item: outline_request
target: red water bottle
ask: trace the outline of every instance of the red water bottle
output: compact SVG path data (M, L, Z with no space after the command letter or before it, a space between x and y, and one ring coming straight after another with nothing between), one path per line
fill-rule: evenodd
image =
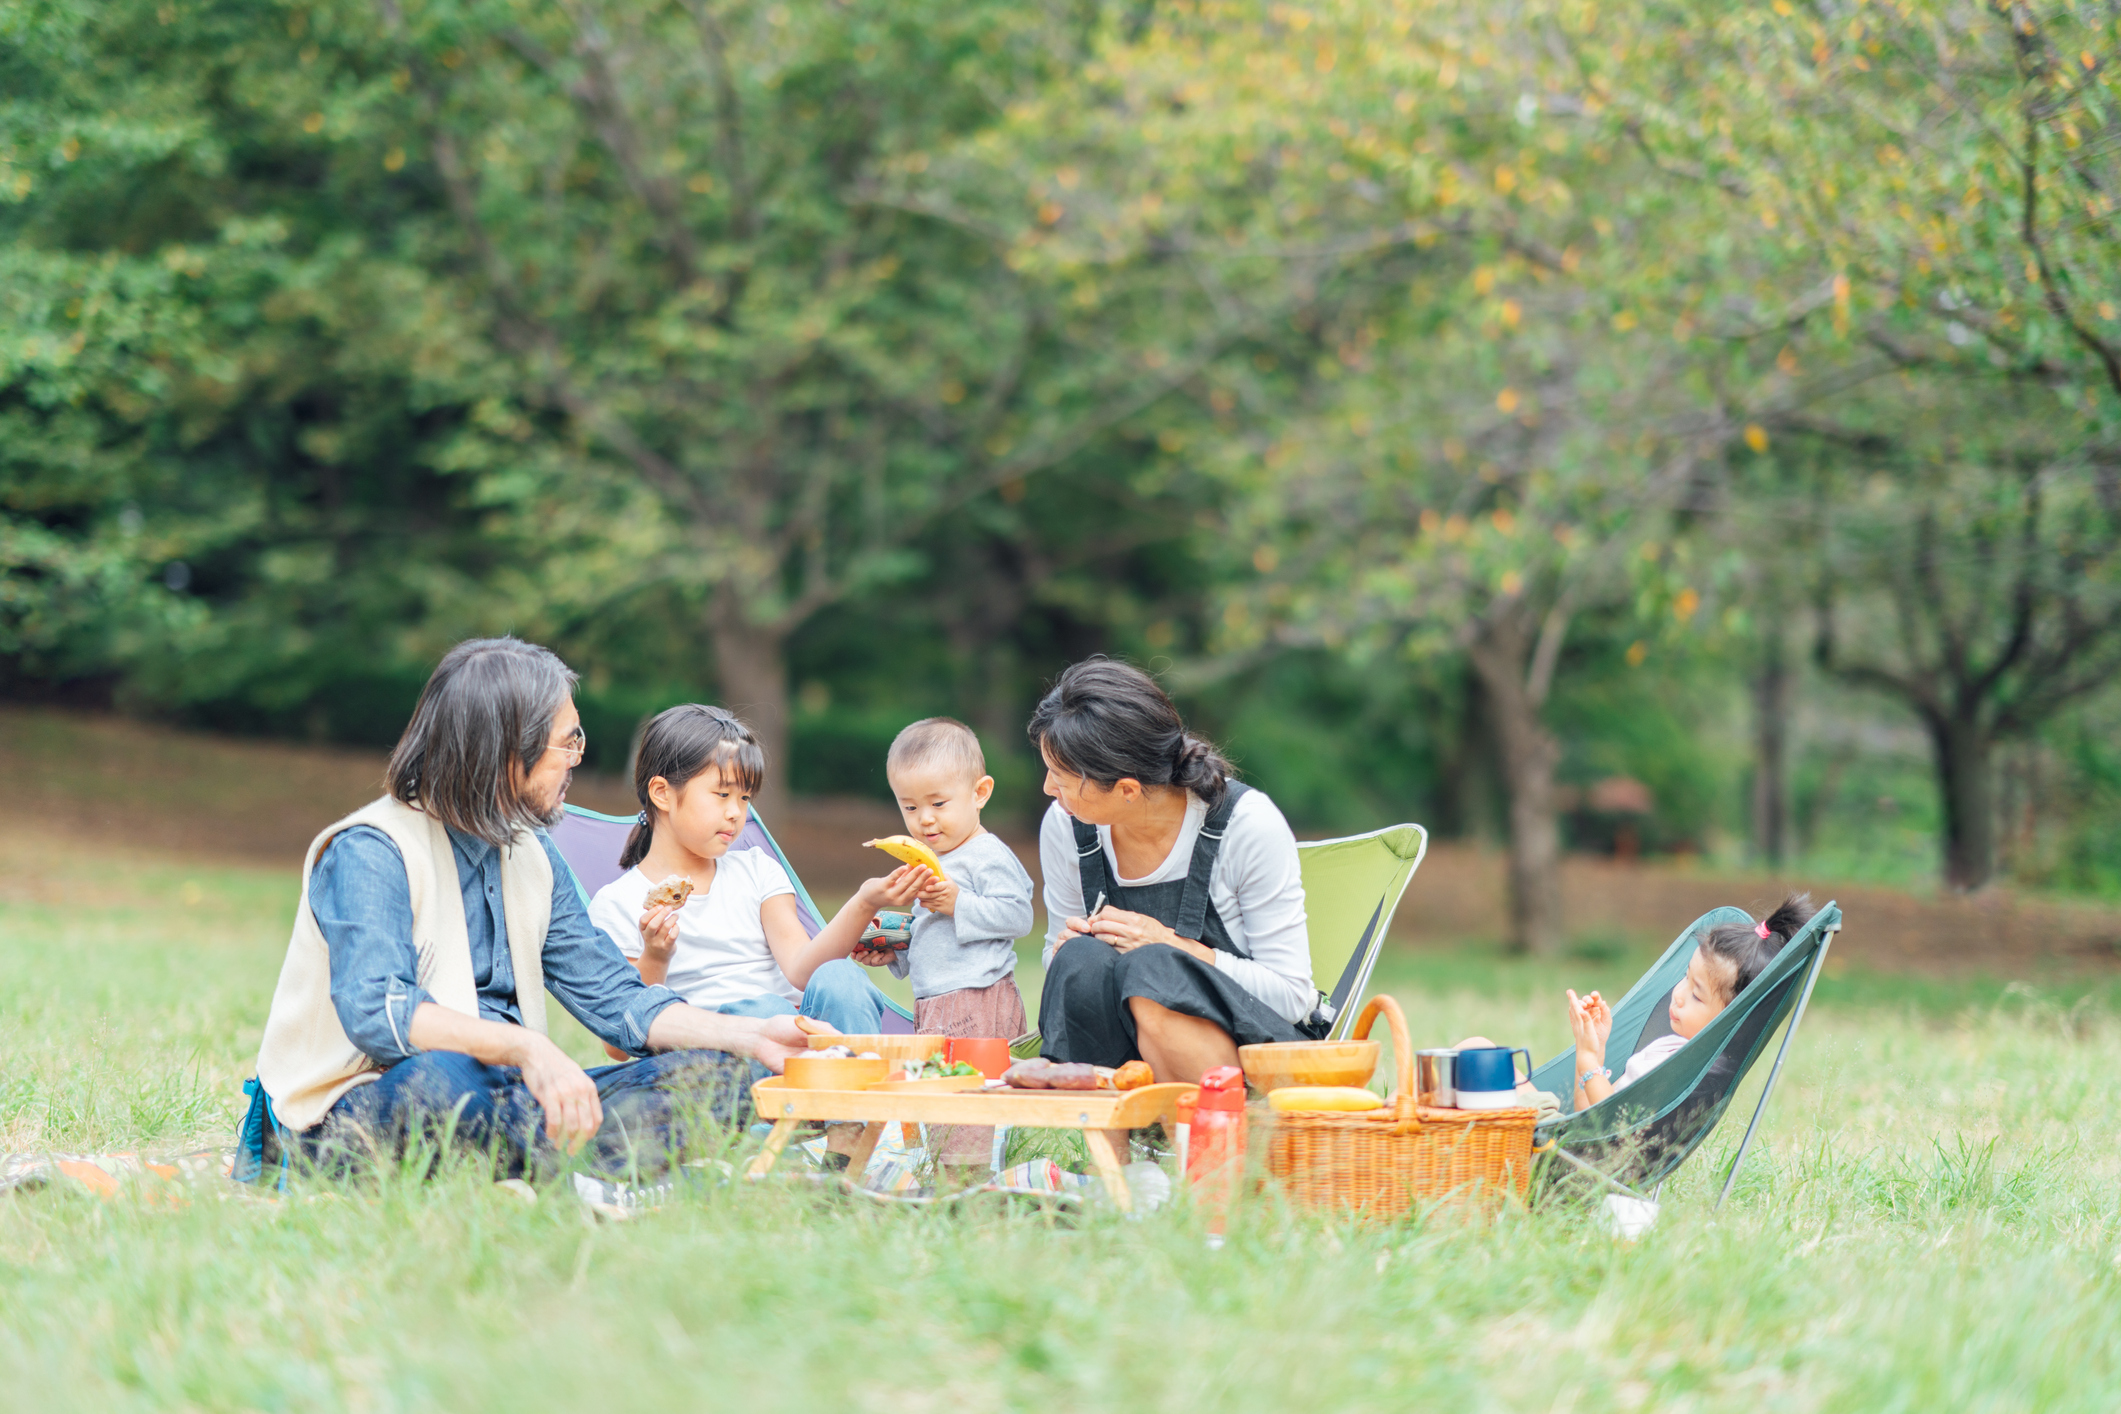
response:
M1204 1073L1191 1116L1187 1140L1186 1175L1195 1190L1195 1200L1208 1211L1210 1232L1219 1239L1225 1228L1228 1211L1242 1173L1247 1145L1244 1073L1238 1066L1220 1066Z

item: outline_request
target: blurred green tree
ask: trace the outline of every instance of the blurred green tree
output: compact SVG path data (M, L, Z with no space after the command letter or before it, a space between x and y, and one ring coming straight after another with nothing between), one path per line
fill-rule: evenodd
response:
M416 657L464 621L471 586L515 549L434 453L481 400L482 349L448 293L407 256L420 200L389 181L346 183L332 167L324 104L339 80L308 33L307 12L266 3L202 7L124 3L9 7L0 116L0 619L0 648L14 675L48 680L121 673L124 693L163 705L213 702L219 719L246 727L315 705L330 681Z
M364 138L439 190L453 221L444 268L497 352L498 407L451 448L452 465L474 469L524 515L551 524L592 487L653 514L656 535L615 563L587 528L557 524L595 563L577 577L553 565L561 604L665 585L694 612L723 696L757 727L773 761L785 760L789 725L788 636L823 608L863 595L905 593L925 568L922 534L973 503L1020 495L1028 479L1067 465L1178 385L1231 331L1210 302L1119 260L1096 299L1070 302L1042 268L1038 251L1067 221L1070 177L982 139L1007 110L1080 52L1084 16L1067 6L879 4L807 9L689 0L659 5L526 12L504 3L385 4L380 33L366 33L346 6L344 64L404 99L379 103ZM509 428L542 421L558 427L529 457Z
M1627 16L1611 43L1578 45L1586 93L1657 168L1694 188L1749 250L1718 298L1717 326L1737 343L1776 349L1774 371L1747 391L1763 451L1769 434L1803 440L1819 663L1844 682L1880 690L1913 711L1930 737L1943 807L1942 872L1956 889L1986 885L1996 865L1994 751L2121 673L2121 319L2111 275L2121 260L2121 13L2088 0L1930 0L1849 10L1779 1L1710 15L1650 4ZM1758 545L1789 544L1786 496L1769 496L1751 527Z
M1642 329L1635 293L1680 279L1673 263L1643 270L1642 252L1685 216L1645 166L1551 95L1537 34L1424 0L1396 4L1220 5L1164 9L1102 50L1075 105L1106 114L1105 149L1122 154L1107 208L1149 230L1200 279L1242 270L1249 298L1289 310L1196 385L1194 426L1167 429L1237 490L1225 555L1243 579L1223 614L1218 650L1245 657L1313 644L1341 654L1465 654L1478 678L1508 798L1512 941L1545 952L1562 942L1555 774L1561 752L1544 718L1571 620L1586 607L1629 594L1636 557L1740 431L1692 372L1696 346Z

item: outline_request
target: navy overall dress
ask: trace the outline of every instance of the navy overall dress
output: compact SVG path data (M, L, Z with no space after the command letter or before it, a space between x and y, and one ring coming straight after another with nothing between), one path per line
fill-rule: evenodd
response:
M1039 1020L1043 1055L1054 1060L1116 1067L1140 1057L1129 998L1143 997L1174 1011L1209 1020L1227 1032L1238 1045L1305 1040L1307 1035L1215 967L1173 946L1149 945L1123 953L1097 938L1080 936L1064 942L1054 954L1043 982ZM1085 909L1094 908L1101 894L1109 906L1157 918L1181 937L1196 940L1222 952L1248 957L1232 940L1209 898L1210 881L1234 807L1248 787L1233 781L1202 824L1185 879L1122 887L1113 872L1095 826L1073 821Z

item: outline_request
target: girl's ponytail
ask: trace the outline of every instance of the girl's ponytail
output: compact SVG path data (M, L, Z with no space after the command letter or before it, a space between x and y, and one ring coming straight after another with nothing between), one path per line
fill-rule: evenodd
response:
M1807 892L1789 896L1758 925L1727 924L1711 929L1699 947L1727 963L1732 978L1731 997L1735 997L1754 981L1817 912Z
M1796 936L1817 912L1807 892L1788 896L1759 926L1758 932L1770 958Z
M652 844L653 836L652 812L644 807L627 837L618 864L622 871L631 868L645 858Z
M725 708L701 704L681 704L656 715L643 730L634 769L636 793L641 809L620 856L620 869L632 868L646 857L652 845L656 811L649 792L653 781L660 777L674 790L681 791L689 781L712 766L747 793L755 794L763 783L764 755L753 731Z

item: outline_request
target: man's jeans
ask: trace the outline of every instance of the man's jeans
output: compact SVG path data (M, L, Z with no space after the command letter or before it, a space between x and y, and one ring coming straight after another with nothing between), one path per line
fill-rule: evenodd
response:
M399 1162L412 1140L493 1153L499 1176L551 1176L565 1160L545 1133L543 1112L514 1067L490 1066L459 1052L427 1051L401 1062L343 1096L317 1127L298 1136L301 1155L325 1171L343 1174L375 1164ZM716 1050L666 1052L641 1060L589 1068L603 1104L603 1124L580 1156L588 1167L609 1175L652 1177L669 1168L697 1133L734 1123L751 1077L745 1060Z

